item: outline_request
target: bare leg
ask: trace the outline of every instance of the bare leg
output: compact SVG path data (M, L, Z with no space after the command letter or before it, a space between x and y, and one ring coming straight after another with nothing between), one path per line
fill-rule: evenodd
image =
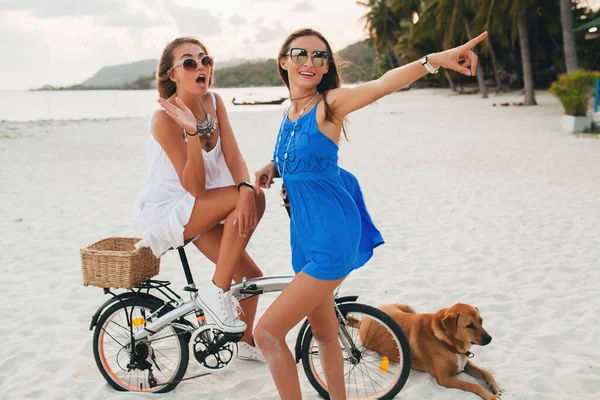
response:
M255 339L262 351L274 380L280 396L284 400L301 398L301 393L298 375L295 361L285 341L286 334L299 322L314 311L325 301L330 299L335 288L342 282L344 278L334 281L320 280L300 272L277 298L260 320L255 330ZM333 397L344 393L343 375L341 379L342 387L330 387L330 392L333 400L346 397ZM319 324L324 318L325 322L329 321L327 312L324 308L312 316ZM328 346L325 352L329 362L328 366L336 365L335 359L337 355ZM326 376L332 375L332 385L337 385L339 380L332 374L339 373L343 374L343 369L336 371L328 371ZM317 326L316 330L321 331L321 327ZM337 336L337 325L335 331Z
M225 222L218 255L216 259L216 267L212 282L225 291L229 290L236 265L250 238L240 236L238 227L233 224L238 193L235 187L226 187L207 191L197 198L190 220L184 229L184 237L189 238L208 231L225 218ZM257 210L261 218L265 209L265 196L262 192L256 196Z
M199 250L210 260L216 264L222 239L223 231L223 225L218 224L213 228L199 237L194 243ZM258 296L255 296L239 303L244 313L240 317L248 326L241 340L249 344L253 345L253 327L258 301ZM233 275L234 281L240 282L244 276L249 279L263 276L262 272L246 251L243 251Z
M240 340L254 346L253 328L257 310L259 296L254 296L246 300L239 302L244 314L239 317L246 323L248 327ZM236 283L241 282L244 277L248 279L262 277L263 275L260 269L246 252L245 250L240 258L239 266L235 269L233 278Z
M342 352L338 338L338 325L337 316L335 311L333 293L329 293L331 294L307 316L312 330L313 335L318 344L320 358L324 371L329 394L331 399L345 399L346 395L345 391L343 357Z
M238 195L237 189L234 186L207 190L206 189L201 196L197 197L194 206L190 219L186 225L184 231L184 238L188 239L196 236L209 230L226 218L231 211L235 209L237 203Z

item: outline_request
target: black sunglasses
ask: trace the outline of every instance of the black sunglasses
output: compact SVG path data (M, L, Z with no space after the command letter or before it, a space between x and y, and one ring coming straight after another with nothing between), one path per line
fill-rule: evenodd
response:
M296 64L303 64L309 59L309 55L306 49L298 48L291 48L289 52L285 55L287 56L289 55L291 60ZM330 54L326 51L317 50L313 52L310 56L312 63L316 66L322 67L326 65L330 58Z
M206 67L210 66L214 66L214 58L208 55L203 55L199 60L194 58L185 58L174 64L171 70L175 69L176 67L181 66L187 71L195 71L198 66L198 62L199 62Z

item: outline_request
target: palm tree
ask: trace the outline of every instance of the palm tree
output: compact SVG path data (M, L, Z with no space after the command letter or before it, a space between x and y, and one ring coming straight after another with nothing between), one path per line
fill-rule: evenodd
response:
M484 68L479 58L477 67L477 71L480 71L476 75L481 93L483 98L487 98L488 96L487 86L485 85ZM468 40L474 39L472 34L469 27L469 23L463 14L463 21L467 35Z
M518 15L518 33L521 52L523 71L523 75L525 94L524 105L537 105L534 92L534 85L532 68L531 53L529 45L529 35L527 13L527 0L521 0L521 8L517 11ZM515 3L519 3L516 0Z
M420 58L425 55L439 51L442 47L443 37L444 36L442 30L438 29L435 21L431 18L422 18L423 12L418 12L419 18L418 23L407 26L403 26L399 33L398 41L395 48L397 52L405 62L413 61ZM448 70L443 69L444 76L447 81L449 86L452 91L457 91L455 84Z
M575 38L573 26L572 0L560 0L560 8L564 49L567 73L575 72L578 68L577 56L575 44Z
M389 7L400 19L412 22L412 18L414 13L420 14L423 9L424 0L388 0L387 3Z
M473 37L471 33L470 24L474 14L473 8L474 4L478 3L478 0L428 0L424 15L435 20L439 29L443 30L444 36L443 43L444 47L452 47L462 43L466 39L470 41ZM488 98L487 89L484 78L484 67L480 59L477 68L479 72L476 76L478 81L480 92L483 98Z
M537 6L537 0L513 0L509 1L489 0L482 0L482 3L486 3L482 8L487 9L488 17L491 21L495 20L502 20L505 22L496 22L504 27L505 31L509 31L513 33L511 38L513 42L519 38L525 94L524 105L536 105L534 90L534 84L531 52L529 42L530 42L529 27L529 6L533 5ZM503 34L498 36L502 38Z
M547 0L542 0L547 3L545 4L540 0L513 0L509 1L493 0L480 0L481 10L487 11L488 24L493 27L492 32L497 32L500 28L505 32L512 32L510 39L514 43L518 37L520 47L522 66L525 95L524 104L529 105L533 105L537 104L535 99L532 60L530 46L530 41L529 26L530 22L529 15L530 9L534 5L539 12L539 7L548 7ZM507 37L500 32L496 37L502 40Z
M391 67L396 67L398 63L394 55L392 50L397 41L397 33L400 29L400 20L398 17L388 5L386 0L369 0L365 2L357 1L357 4L362 5L370 10L361 19L371 38L373 38L375 46L380 53L386 55Z
M499 0L483 0L476 6L477 10L477 15L474 21L474 27L479 31L487 31L489 34L488 38L482 43L482 51L490 55L496 83L498 90L501 86L499 73L500 67L496 53L496 46L500 46L500 48L509 47L510 38L508 34L511 22L506 17L503 13L497 13L498 5Z

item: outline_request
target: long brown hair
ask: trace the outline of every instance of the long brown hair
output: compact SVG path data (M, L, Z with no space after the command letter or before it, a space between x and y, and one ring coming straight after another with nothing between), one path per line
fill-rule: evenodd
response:
M174 63L173 54L174 49L182 44L189 43L197 45L202 48L205 53L209 54L208 50L205 44L201 42L198 38L192 37L180 37L175 39L166 45L158 62L157 75L157 85L160 97L166 99L172 96L176 91L176 83L170 79L170 70ZM208 87L210 87L214 81L214 66L208 78Z
M303 28L295 31L288 36L281 47L279 53L279 59L284 58L289 51L290 44L297 38L307 36L315 36L325 44L327 52L331 55L328 72L322 78L317 87L317 91L323 95L325 114L325 119L333 123L338 122L329 105L326 97L327 93L330 89L339 88L341 84L339 69L340 69L339 61L336 61L329 43L320 32L309 28ZM278 73L288 89L290 88L288 72L282 68L281 64L278 61ZM342 121L342 130L345 138L347 139L346 124L346 118Z

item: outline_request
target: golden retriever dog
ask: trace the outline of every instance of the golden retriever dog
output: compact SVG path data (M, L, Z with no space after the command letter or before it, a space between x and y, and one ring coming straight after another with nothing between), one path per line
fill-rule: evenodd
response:
M408 339L412 355L412 368L430 373L441 386L460 389L474 393L486 400L494 400L499 399L503 391L489 372L475 365L469 360L474 355L469 351L473 345L487 345L493 339L482 326L483 321L477 308L466 304L459 303L448 308L442 309L433 314L418 314L409 305L397 304L382 305L379 309L391 316L401 327ZM370 350L377 351L392 362L398 362L398 352L395 348L391 353L382 346L391 339L379 335L370 339L377 331L377 322L367 319L360 322L350 317L349 324L359 329L359 333L362 343ZM487 383L491 389L491 393L480 385L460 380L456 376L459 372L464 372Z

